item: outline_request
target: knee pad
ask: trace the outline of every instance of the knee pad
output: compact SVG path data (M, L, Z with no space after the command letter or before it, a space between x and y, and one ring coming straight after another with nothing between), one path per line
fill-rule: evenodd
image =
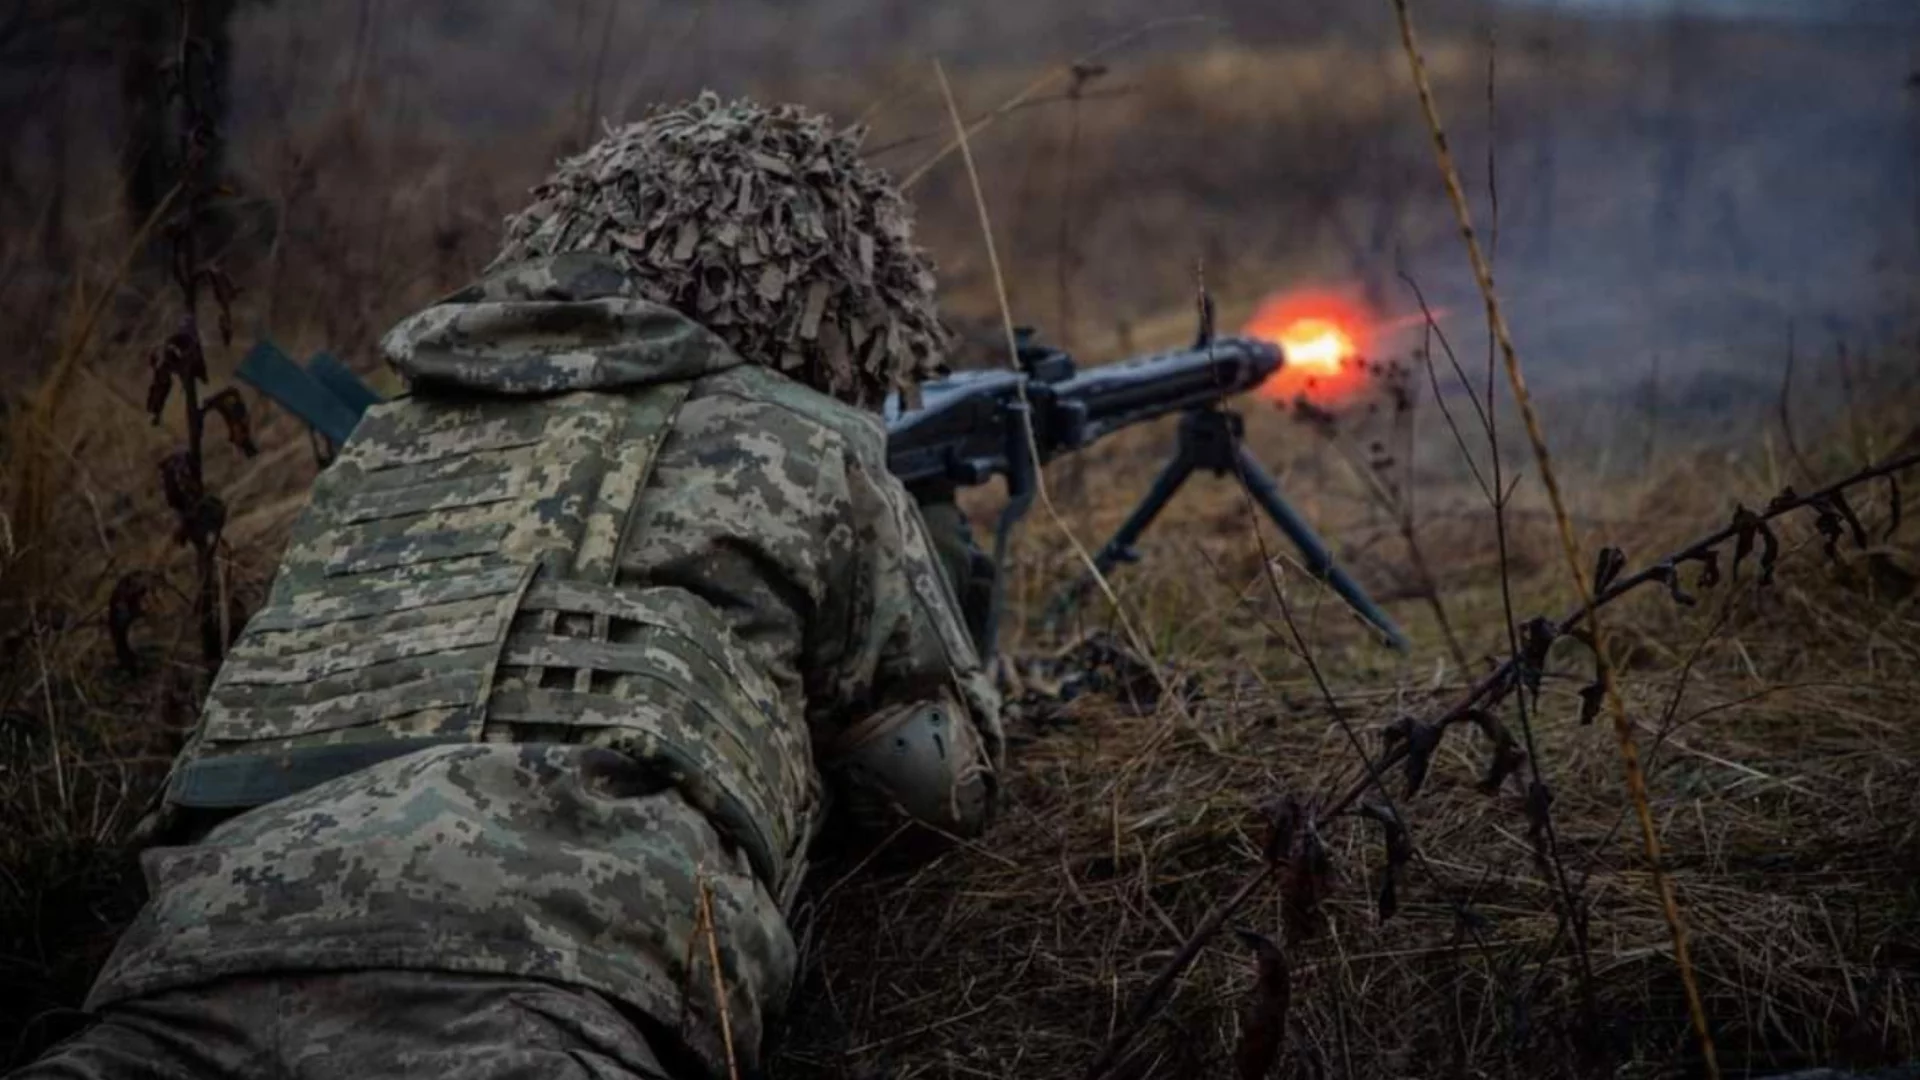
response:
M963 837L978 834L988 818L992 779L980 739L967 715L951 695L943 693L936 697L884 710L849 728L838 740L827 770L836 776L859 826L882 828L886 822L872 819L885 814L888 803L917 821Z

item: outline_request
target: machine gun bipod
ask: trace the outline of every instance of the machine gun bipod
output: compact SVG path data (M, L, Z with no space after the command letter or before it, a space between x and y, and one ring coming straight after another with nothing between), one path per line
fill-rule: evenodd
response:
M1220 477L1232 473L1249 495L1298 550L1308 571L1335 590L1356 612L1383 635L1396 651L1408 652L1408 640L1397 625L1336 562L1326 545L1282 496L1276 480L1243 446L1244 419L1233 411L1210 405L1187 410L1179 424L1175 451L1128 518L1092 559L1098 572L1104 576L1118 564L1139 561L1134 545L1193 473L1202 469ZM1056 596L1046 612L1046 623L1053 626L1081 601L1093 582L1088 575Z

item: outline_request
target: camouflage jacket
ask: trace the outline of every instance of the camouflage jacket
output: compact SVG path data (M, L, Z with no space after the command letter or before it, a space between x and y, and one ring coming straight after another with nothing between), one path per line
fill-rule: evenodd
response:
M900 703L940 697L966 716L953 746L991 777L1001 753L997 698L965 633L917 509L887 469L880 421L740 358L695 322L636 297L619 268L595 255L569 255L507 269L403 322L383 343L414 393L371 410L315 487L264 607L250 622L218 676L199 726L176 765L168 799L241 810L191 841L144 854L151 898L96 982L88 1007L234 973L325 968L398 968L519 974L593 988L653 1016L716 1069L723 1059L712 983L695 927L711 908L736 1048L750 1063L766 1020L789 992L797 960L784 915L825 809L817 753L839 734Z

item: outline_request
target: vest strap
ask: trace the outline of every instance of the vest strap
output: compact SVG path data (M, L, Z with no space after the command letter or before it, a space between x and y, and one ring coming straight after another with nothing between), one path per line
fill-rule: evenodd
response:
M336 778L421 750L442 745L470 745L472 740L462 737L439 737L302 747L271 754L246 753L197 758L185 764L176 775L168 800L181 807L197 809L247 809L283 798Z

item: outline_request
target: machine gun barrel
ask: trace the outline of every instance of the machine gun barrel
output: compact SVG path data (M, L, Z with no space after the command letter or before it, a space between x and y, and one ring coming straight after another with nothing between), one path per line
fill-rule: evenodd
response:
M1176 351L1108 364L1079 373L1054 387L1059 410L1068 417L1061 425L1070 429L1069 449L1080 448L1123 428L1162 416L1210 405L1259 386L1282 366L1280 348L1268 342L1247 338L1221 338L1204 347Z

